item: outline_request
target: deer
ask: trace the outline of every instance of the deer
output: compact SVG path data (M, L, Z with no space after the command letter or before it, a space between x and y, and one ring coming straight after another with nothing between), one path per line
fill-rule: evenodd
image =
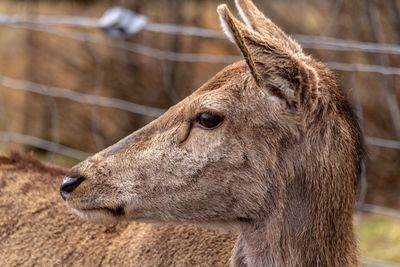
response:
M226 67L189 96L166 111L163 115L111 146L90 157L72 168L62 182L60 192L67 206L82 218L94 222L140 221L154 223L190 223L238 230L239 234L231 256L230 266L358 266L357 247L352 222L363 155L363 138L356 116L346 95L333 74L324 64L307 55L296 41L286 34L260 11L250 0L236 0L235 3L243 22L237 19L225 4L218 6L217 10L223 31L241 52L243 59Z

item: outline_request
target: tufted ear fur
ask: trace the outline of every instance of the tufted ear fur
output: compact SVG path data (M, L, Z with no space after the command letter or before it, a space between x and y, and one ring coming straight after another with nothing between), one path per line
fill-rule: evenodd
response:
M305 72L305 67L298 58L303 55L301 47L286 35L274 24L268 19L248 0L235 0L241 13L245 20L251 28L246 26L234 17L226 5L221 5L217 8L223 30L230 40L236 44L240 50L258 86L269 89L268 90L274 95L285 101L291 106L296 104L298 95L303 95L304 92L299 92L301 85L308 76Z
M247 26L257 32L265 38L270 40L275 39L279 40L282 45L288 50L294 53L301 53L302 51L301 46L287 35L277 26L268 18L266 18L262 12L253 4L251 0L235 0L235 3L240 15L240 16Z

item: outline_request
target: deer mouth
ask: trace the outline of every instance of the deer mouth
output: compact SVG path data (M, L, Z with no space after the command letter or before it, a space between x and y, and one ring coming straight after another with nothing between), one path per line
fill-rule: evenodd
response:
M125 215L125 211L123 207L124 206L119 206L115 208L106 208L108 207L101 208L99 209L103 209L111 213L112 215L117 217Z
M89 221L99 223L112 223L116 222L121 219L125 216L125 210L123 206L119 206L111 208L109 207L87 208L83 209L79 209L73 208L73 212L82 218Z
M117 206L119 207L111 208L107 207L103 207L87 209L81 209L79 210L85 212L98 211L105 211L112 214L113 216L117 217L125 215L125 211L123 207L124 206Z

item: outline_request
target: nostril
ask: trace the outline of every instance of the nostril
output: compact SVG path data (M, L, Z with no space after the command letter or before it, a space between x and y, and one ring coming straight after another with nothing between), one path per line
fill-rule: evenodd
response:
M75 190L83 181L84 179L82 176L78 177L73 177L67 176L65 177L64 177L63 181L60 187L60 193L63 199L66 200L67 200L71 192Z

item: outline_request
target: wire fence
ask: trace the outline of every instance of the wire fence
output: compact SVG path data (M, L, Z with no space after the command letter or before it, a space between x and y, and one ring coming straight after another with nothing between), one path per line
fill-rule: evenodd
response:
M224 55L185 53L158 49L148 46L123 40L112 40L110 36L86 32L82 29L89 28L102 29L102 31L108 33L115 28L115 22L107 25L102 19L82 17L60 16L26 16L0 13L0 24L10 27L35 31L75 40L139 54L160 61L193 62L200 62L212 64L229 64L240 59L237 55ZM81 104L117 109L151 118L158 117L166 111L160 108L148 106L120 99L82 93L72 89L55 87L26 80L16 79L0 74L0 85L3 89L33 93L47 97L57 111L57 107L51 100L62 99ZM320 50L372 53L380 55L400 55L400 45L363 42L326 37L296 34L292 36L299 41L304 48ZM125 33L134 34L140 31L148 31L156 33L191 36L199 38L218 39L225 39L220 31L197 27L149 22L147 18L142 15L128 13L131 17L130 25L126 25ZM9 131L0 131L0 142L10 142L35 147L75 159L81 160L88 157L90 153L62 145L58 142L56 131L52 136L52 140L45 140L37 137ZM369 73L387 76L400 76L400 67L340 62L324 62L328 67L337 71L349 73ZM364 202L367 192L367 180L365 164L362 169L360 197L356 209L361 212L377 214L400 219L400 211ZM370 136L366 136L365 140L367 145L389 149L400 150L400 141ZM392 121L396 128L400 129L400 120L396 120L400 115L400 109L397 100L387 98L388 103L393 106L390 110ZM373 259L361 258L364 266L399 266L394 264ZM362 106L360 102L356 103L359 116L363 123L363 113ZM62 28L58 26L73 26L81 29ZM353 91L357 96L357 90ZM97 123L94 118L93 124Z

